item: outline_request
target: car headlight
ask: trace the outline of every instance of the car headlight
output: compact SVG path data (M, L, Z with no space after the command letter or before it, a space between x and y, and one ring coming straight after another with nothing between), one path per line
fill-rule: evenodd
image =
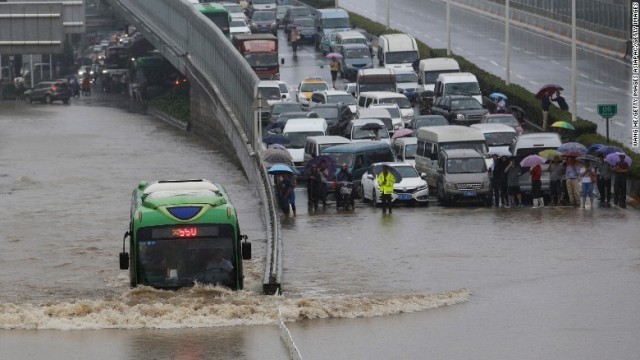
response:
M456 119L460 120L464 120L465 119L465 115L463 114L457 114L456 117Z
M428 189L428 185L426 184L418 186L416 190L419 191L426 190Z
M401 125L399 124L394 124L394 130L397 130L401 128Z
M402 118L403 120L408 121L412 120L414 118L414 114L405 114L407 115L403 115Z
M446 183L445 186L446 189L450 189L452 190L457 188L456 184L454 183Z

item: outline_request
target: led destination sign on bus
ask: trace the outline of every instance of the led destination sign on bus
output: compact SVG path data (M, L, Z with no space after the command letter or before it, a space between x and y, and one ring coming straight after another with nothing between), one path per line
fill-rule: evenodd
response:
M183 238L206 237L215 237L219 236L219 227L210 225L204 226L198 226L191 225L187 226L156 227L151 229L151 238L155 239L170 238Z

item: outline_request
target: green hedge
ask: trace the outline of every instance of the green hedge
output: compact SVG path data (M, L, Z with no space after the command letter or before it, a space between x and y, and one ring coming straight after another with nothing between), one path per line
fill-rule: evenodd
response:
M190 98L188 93L171 90L169 90L150 100L150 104L157 109L170 115L182 121L186 122L190 122Z

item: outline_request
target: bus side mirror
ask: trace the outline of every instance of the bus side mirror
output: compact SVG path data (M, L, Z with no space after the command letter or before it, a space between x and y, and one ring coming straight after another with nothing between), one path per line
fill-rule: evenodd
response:
M281 58L281 65L284 65L285 63L285 59L283 58Z
M418 79L418 84L421 85L423 84L423 82L421 78Z
M119 255L120 267L121 270L127 270L129 267L129 254L125 252L121 252Z
M251 252L251 243L246 241L247 240L247 236L245 235L241 235L241 236L244 240L244 241L241 245L242 256L243 260L250 260L252 255Z

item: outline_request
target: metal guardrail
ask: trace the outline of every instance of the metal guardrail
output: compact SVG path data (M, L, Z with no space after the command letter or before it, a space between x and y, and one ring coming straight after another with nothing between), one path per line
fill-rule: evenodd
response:
M227 119L218 119L227 134L233 133L231 141L242 165L250 181L256 186L263 208L267 230L267 262L263 284L263 289L267 294L280 291L282 271L282 243L277 215L275 198L270 188L269 177L253 143L256 136L254 125L254 100L257 96L258 77L225 36L211 21L194 9L192 5L185 0L158 0L150 1L128 0L107 0L114 10L132 24L180 71L186 75L196 73L203 74L197 81L208 83L215 93L208 96L215 96L224 107Z
M282 340L287 348L289 352L290 358L293 360L302 360L302 357L293 339L289 330L284 323L281 309L278 309L278 323L280 332L280 336Z

